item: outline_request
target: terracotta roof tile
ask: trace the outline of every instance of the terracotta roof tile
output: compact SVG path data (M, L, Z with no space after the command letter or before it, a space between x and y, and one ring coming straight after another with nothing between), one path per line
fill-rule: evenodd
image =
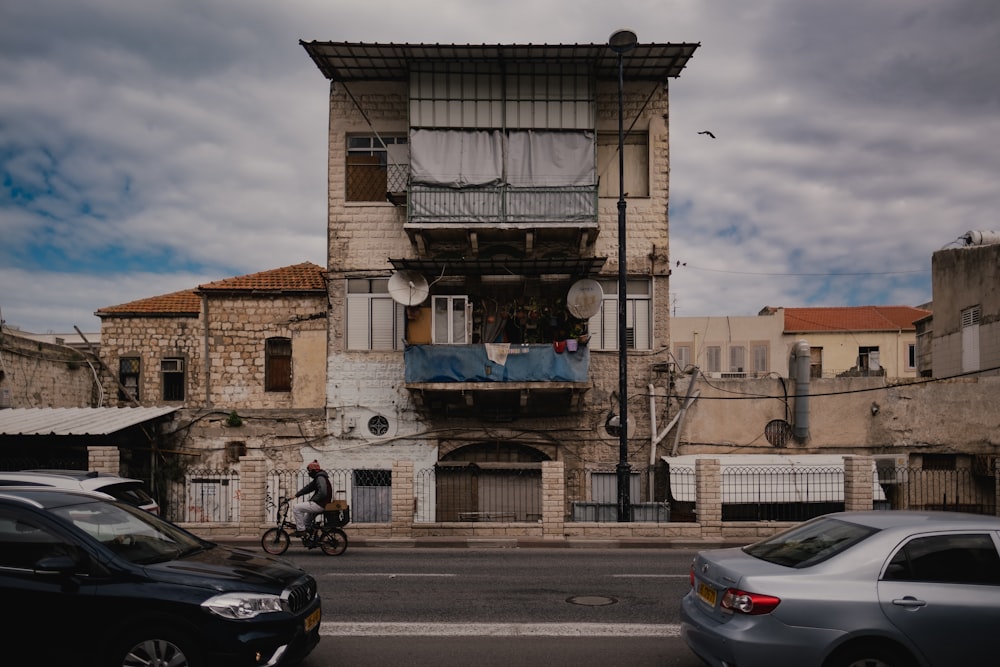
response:
M196 316L200 313L201 307L200 296L193 290L186 290L134 301L123 304L101 308L96 311L95 315L99 317L111 315L160 315L177 315L186 314Z
M326 291L326 285L323 274L324 269L310 262L303 263L261 272L245 275L199 285L200 290L209 291L213 290L238 291L246 290L301 291Z
M784 308L784 332L858 331L884 331L915 330L914 322L930 314L928 310L906 306L858 306L852 307Z
M100 308L94 314L99 317L121 315L188 315L197 316L201 309L200 292L223 291L326 291L326 285L323 275L324 268L309 262L202 284L196 288L134 301L119 305Z

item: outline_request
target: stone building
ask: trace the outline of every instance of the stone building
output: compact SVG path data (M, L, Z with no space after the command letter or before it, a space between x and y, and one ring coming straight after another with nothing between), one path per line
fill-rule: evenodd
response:
M236 462L250 450L268 449L279 466L300 467L303 444L324 435L327 312L324 269L309 262L203 284L192 289L98 309L95 314L101 319L102 359L110 372L103 377L109 405L177 406L171 437L153 444L153 454L172 467L221 468Z
M98 359L78 337L73 337L81 344L74 344L60 336L42 336L21 331L2 325L0 329L0 408L61 408L94 407L100 404L100 384L97 371Z
M1000 232L970 231L962 237L963 246L936 251L932 257L933 315L920 321L920 375L927 377L946 377L964 374L991 375L1000 374Z
M327 405L330 436L319 458L348 467L388 469L393 460L412 460L417 470L453 467L475 472L481 487L513 470L539 470L543 461L563 461L579 499L613 501L620 440L605 422L620 409L618 339L618 199L624 190L627 214L626 294L629 410L645 413L649 384L667 385L657 368L668 348L669 79L680 76L697 44L641 44L623 55L623 187L619 188L619 58L607 45L451 45L303 42L304 49L330 84L329 113L329 287L330 321ZM639 478L649 461L649 418L639 418L629 459L636 467L634 500L641 501Z
M930 314L928 310L906 306L868 306L830 307L763 307L756 316L736 316L672 317L670 321L673 359L680 370L696 365L708 378L721 379L759 378L776 375L789 378L788 360L793 347L800 339L809 344L812 376L817 378L883 376L894 378L916 377L916 332L915 321Z

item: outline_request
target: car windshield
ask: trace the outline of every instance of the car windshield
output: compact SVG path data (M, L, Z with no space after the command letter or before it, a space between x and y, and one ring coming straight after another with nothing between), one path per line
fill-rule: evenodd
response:
M766 561L794 568L804 568L814 565L848 549L877 531L876 529L828 517L822 517L805 523L766 539L743 548L745 553Z
M121 557L134 563L145 564L167 561L184 554L200 550L206 547L206 543L149 513L129 505L106 502L93 502L70 505L54 508L52 512L71 522Z

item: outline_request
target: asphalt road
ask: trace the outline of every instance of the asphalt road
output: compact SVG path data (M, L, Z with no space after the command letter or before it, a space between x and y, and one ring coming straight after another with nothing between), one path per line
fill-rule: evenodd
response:
M446 666L535 665L576 667L581 664L693 667L701 665L679 637L677 607L688 586L688 571L693 551L674 549L419 549L364 548L334 558L292 547L285 556L316 576L324 602L323 641L302 667L377 664L381 667L425 665Z

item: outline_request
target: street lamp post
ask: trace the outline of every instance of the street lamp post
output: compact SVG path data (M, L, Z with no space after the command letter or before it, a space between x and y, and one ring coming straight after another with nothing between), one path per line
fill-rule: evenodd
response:
M627 320L626 297L627 292L626 207L624 184L624 171L623 74L623 54L636 46L637 38L635 33L627 29L619 29L610 36L608 46L618 56L618 119L619 197L617 206L618 214L618 298L619 398L619 461L616 469L618 490L617 516L619 522L631 522L630 476L631 468L628 459L627 370Z

